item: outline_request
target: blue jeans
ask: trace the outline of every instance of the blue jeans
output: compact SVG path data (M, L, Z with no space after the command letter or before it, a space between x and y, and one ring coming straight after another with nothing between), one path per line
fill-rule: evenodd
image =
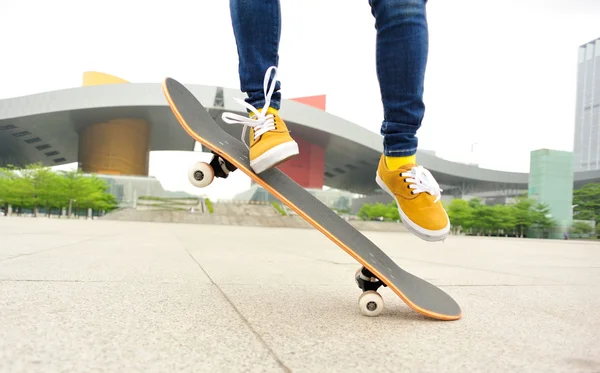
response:
M383 136L384 154L390 156L406 156L415 154L418 146L417 131L421 125L425 108L423 101L424 79L428 50L428 29L425 9L427 0L368 0L375 21L376 35L376 66L384 113L384 119L381 126L381 132ZM279 0L230 0L230 10L239 59L240 89L248 95L246 101L258 109L265 104L263 88L264 74L270 66L278 66L279 57L278 52L281 29L281 14ZM281 97L280 93L281 85L278 81L269 106L279 109Z

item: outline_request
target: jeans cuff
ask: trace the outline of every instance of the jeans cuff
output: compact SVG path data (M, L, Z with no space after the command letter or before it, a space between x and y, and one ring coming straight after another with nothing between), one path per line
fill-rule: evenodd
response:
M418 146L418 138L415 136L419 126L405 124L396 122L384 121L381 128L381 133L383 136L383 141L384 155L389 156L397 156L397 157L414 155L416 153Z
M386 146L384 146L384 154L385 156L396 157L401 157L410 156L416 154L417 150L417 148L402 149L389 148Z
M255 93L248 93L248 97L245 101L249 104L253 106L257 109L262 109L266 101L264 97L264 92L263 91ZM277 110L281 109L280 108L280 92L275 92L271 98L269 106Z

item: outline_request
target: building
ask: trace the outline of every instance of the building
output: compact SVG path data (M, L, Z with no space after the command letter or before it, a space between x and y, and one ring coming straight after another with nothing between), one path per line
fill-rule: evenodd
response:
M549 208L551 215L547 217L554 220L557 225L551 232L547 232L549 238L561 238L563 233L567 233L572 221L573 181L573 156L572 152L561 151L545 149L531 151L530 160L529 189L528 196L534 200L546 204Z
M40 162L47 167L77 162L84 172L106 175L148 177L149 152L168 150L194 151L197 144L182 128L168 105L159 83L129 83L119 78L96 72L87 72L82 76L84 86L0 100L0 166L9 164L18 165ZM315 190L327 187L364 196L366 202L371 195L376 199L391 201L390 197L382 193L374 176L383 147L381 135L349 121L326 112L325 95L291 100L283 100L281 111L300 148L301 155L278 167L305 188ZM445 198L485 195L490 198L515 196L528 191L528 173L498 171L450 161L437 157L434 152L419 150L417 156L421 164L430 170L444 191ZM223 111L245 113L245 108L234 101L233 96L242 99L246 96L236 89L190 84L185 85L207 109L212 117L231 135L240 138L242 131L242 125L224 123L220 118ZM600 180L600 169L575 173L573 184L576 188L588 182ZM354 199L351 204L354 211L361 203ZM123 190L123 200L134 193Z
M600 170L600 37L579 47L578 54L576 106L574 143L574 172L596 170Z

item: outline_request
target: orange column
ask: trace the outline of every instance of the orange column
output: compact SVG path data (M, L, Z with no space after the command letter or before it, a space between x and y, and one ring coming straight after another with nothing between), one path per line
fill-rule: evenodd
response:
M79 135L79 165L84 172L105 174L147 176L149 165L150 137L150 126L145 120L136 118L115 118L105 122L95 123L83 129ZM110 84L124 84L129 83L122 79L106 74L94 72L85 72L83 78L83 86Z

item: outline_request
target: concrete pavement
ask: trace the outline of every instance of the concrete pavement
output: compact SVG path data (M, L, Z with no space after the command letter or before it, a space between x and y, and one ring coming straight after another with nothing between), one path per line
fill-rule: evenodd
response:
M387 307L378 318L363 317L356 306L360 292L351 278L359 265L317 230L161 223L70 220L0 217L0 372L366 372L600 372L600 243L590 242L451 237L445 243L429 244L407 233L377 232L365 233L405 269L443 288L459 302L464 313L462 320L447 322L430 320L413 311L388 289L381 290Z

